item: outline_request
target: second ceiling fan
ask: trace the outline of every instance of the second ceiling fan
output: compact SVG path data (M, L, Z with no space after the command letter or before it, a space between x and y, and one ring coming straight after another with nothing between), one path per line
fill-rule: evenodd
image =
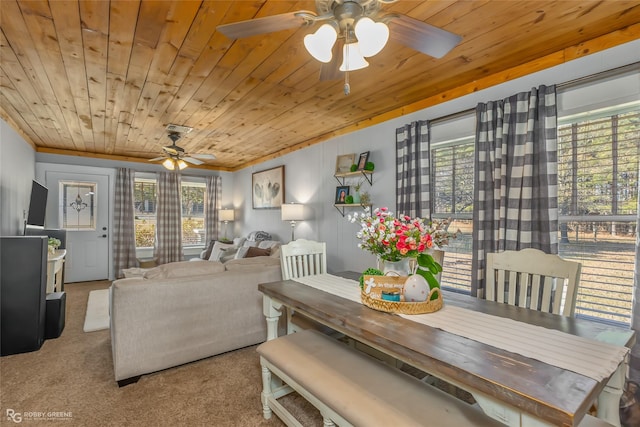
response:
M340 77L339 71L345 72L345 94L348 94L348 72L367 67L368 63L365 58L373 56L382 50L390 38L397 42L427 55L437 58L443 57L461 41L462 37L403 14L394 13L382 14L382 4L395 2L393 0L316 0L316 13L303 10L221 25L216 29L231 39L236 39L322 23L316 32L305 36L304 43L307 50L313 57L322 62L320 80L331 80Z

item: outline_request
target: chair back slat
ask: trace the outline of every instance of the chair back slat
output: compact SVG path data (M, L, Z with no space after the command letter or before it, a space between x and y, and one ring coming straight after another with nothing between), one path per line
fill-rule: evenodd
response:
M573 316L575 312L576 299L581 270L581 263L565 260L558 256L548 254L536 249L529 248L519 251L507 251L487 254L485 299L491 300L541 311L568 316Z
M299 239L282 246L281 247L281 260L283 279L286 280L295 278L327 273L326 258L326 242L317 242L303 239Z

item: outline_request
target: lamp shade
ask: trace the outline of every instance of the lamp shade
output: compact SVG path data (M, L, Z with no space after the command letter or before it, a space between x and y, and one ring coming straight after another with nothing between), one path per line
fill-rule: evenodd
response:
M234 221L234 210L232 209L220 209L219 212L219 220L222 221Z
M334 27L328 24L323 24L315 33L306 35L304 38L304 45L308 52L316 59L321 62L326 63L330 62L332 58L332 49L337 39L337 33Z
M362 17L357 22L355 26L355 33L358 40L361 54L365 57L370 57L375 55L381 51L387 43L389 36L389 30L387 25L381 22L376 23L371 19L367 17Z
M364 68L368 66L369 64L364 58L360 52L359 45L356 41L356 43L351 43L343 45L343 62L339 69L341 71L352 71Z
M173 170L175 169L175 165L173 159L168 158L164 160L162 164L165 168L169 170Z
M291 204L283 204L281 207L281 219L284 221L299 221L304 219L304 204L289 203Z
M184 160L180 159L177 162L177 164L180 170L181 170L187 167L188 166L186 162Z

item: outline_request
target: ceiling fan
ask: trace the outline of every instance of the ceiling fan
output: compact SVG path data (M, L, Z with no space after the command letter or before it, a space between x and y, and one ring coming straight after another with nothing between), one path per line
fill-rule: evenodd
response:
M172 131L168 133L169 140L170 138L173 144L162 147L163 152L163 156L157 157L149 160L150 162L163 160L162 164L166 169L173 170L177 167L181 170L187 167L187 162L196 165L200 165L204 163L202 160L212 160L216 158L213 154L187 154L183 148L175 144L182 136L181 132Z
M349 94L348 72L369 66L364 57L371 57L380 52L390 38L397 42L427 55L437 58L443 57L461 41L462 37L405 15L396 13L382 14L381 4L392 3L398 0L315 0L317 13L303 10L232 23L218 26L217 30L229 38L234 39L247 37L321 23L320 27L315 33L306 35L304 41L305 47L312 56L323 63L321 67L320 80L330 80L340 77L339 71L345 71L345 94ZM338 64L342 50L342 65Z

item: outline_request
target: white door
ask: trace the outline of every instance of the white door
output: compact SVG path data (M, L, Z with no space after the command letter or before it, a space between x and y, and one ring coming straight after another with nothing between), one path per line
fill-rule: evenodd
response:
M46 185L49 190L47 209L47 227L67 229L67 236L64 281L67 283L98 280L107 280L109 276L109 237L110 233L109 204L109 175L71 173L46 171Z

